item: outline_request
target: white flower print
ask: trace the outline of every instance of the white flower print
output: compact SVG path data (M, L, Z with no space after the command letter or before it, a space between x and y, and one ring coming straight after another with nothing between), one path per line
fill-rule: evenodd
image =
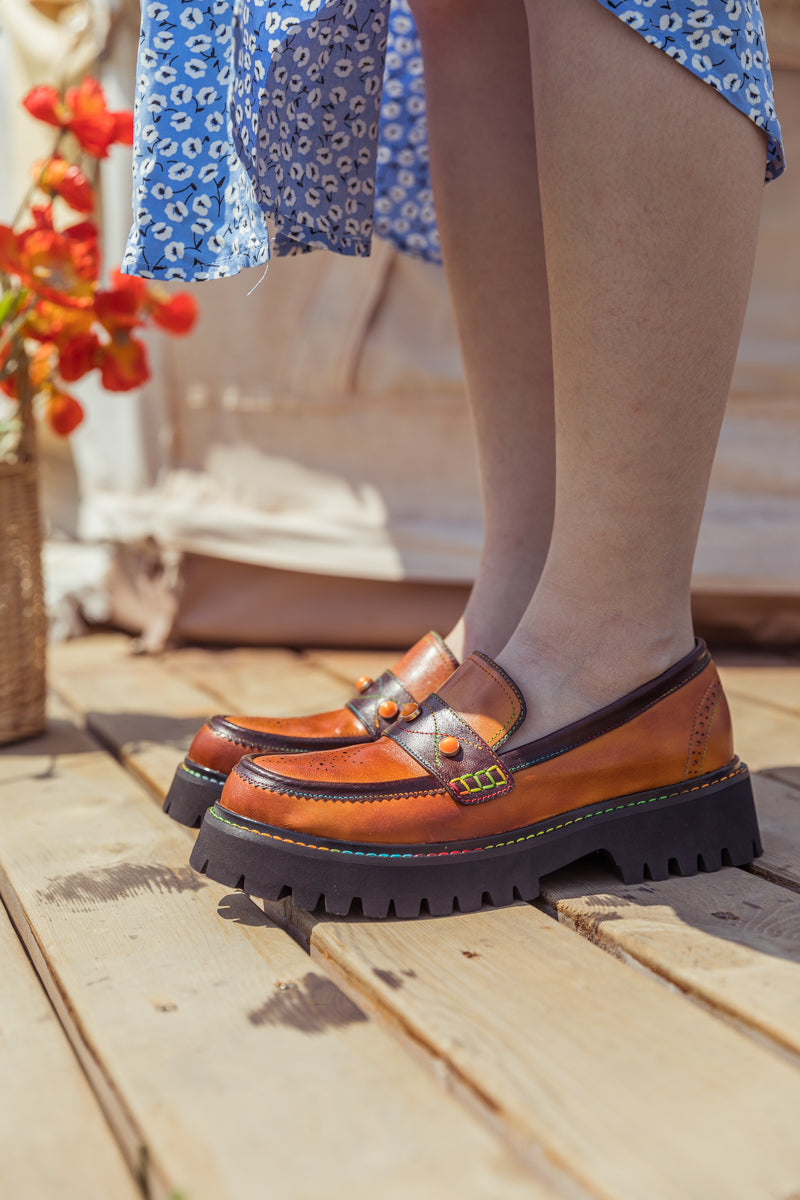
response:
M368 253L373 230L413 254L439 262L440 252L429 174L422 56L408 0L236 0L236 16L229 0L145 0L136 90L135 189L137 210L124 266L148 277L201 279L221 277L267 261L271 250L266 215L274 218L274 253L290 254L314 247L356 255ZM758 0L596 0L646 40L716 90L768 133L767 178L781 173L783 158Z
M193 30L202 24L203 20L203 14L201 9L197 7L191 7L189 8L184 8L180 16L180 22L185 28Z
M179 200L167 205L166 209L166 213L169 219L176 223L180 223L190 214L186 204Z

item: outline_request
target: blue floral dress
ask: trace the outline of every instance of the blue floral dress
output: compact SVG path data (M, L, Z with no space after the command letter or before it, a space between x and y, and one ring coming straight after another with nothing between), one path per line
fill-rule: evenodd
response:
M373 232L405 251L436 262L440 254L428 165L422 56L406 0L144 0L137 80L134 161L134 222L122 268L132 274L178 280L218 278L267 261L271 252L282 255L323 247L348 255L368 255ZM598 0L611 12L718 92L768 134L766 180L777 177L784 167L780 128L774 111L771 73L758 0Z

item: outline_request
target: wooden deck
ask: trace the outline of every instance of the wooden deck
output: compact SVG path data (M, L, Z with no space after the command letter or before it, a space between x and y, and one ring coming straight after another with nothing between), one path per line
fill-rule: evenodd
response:
M133 656L123 636L96 636L54 648L52 722L47 736L0 753L0 928L0 1196L9 1200L262 1200L414 1198L480 1200L800 1200L800 658L742 654L721 659L742 755L754 768L766 853L752 868L629 887L595 865L581 865L548 878L538 904L411 922L324 918L277 903L263 906L196 876L186 865L191 835L163 816L158 803L198 722L211 711L309 711L344 700L356 675L382 669L385 654L180 650L155 659Z

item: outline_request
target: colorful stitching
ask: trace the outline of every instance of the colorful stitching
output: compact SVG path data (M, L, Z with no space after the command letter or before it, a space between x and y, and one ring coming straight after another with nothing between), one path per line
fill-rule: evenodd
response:
M455 792L459 796L464 796L495 789L508 783L508 779L497 764L493 764L489 767L450 780L450 786L454 787L458 784L463 785L464 790ZM500 779L492 778L492 772L499 772ZM483 783L479 782L482 776L486 777L489 782ZM476 786L470 787L467 780L475 781Z
M436 713L425 700L419 704L422 712L427 711L433 721L434 730L430 731L416 727L416 720L413 726L405 721L397 722L393 729L387 731L388 736L412 757L427 771L429 766L404 742L394 735L400 732L424 738L436 738L435 755L435 764L437 768L442 769L438 748L440 733ZM429 699L436 699L460 725L464 732L460 734L460 740L480 752L494 753L491 746L481 738L477 731L465 722L458 712L436 693L432 693Z
M465 849L427 853L382 853L352 850L345 850L308 843L250 828L222 817L213 805L209 810L209 816L236 829L261 836L268 839L309 849L362 857L383 858L422 858L451 856L504 848L529 841L594 817L688 794L734 778L745 770L744 764L740 764L738 768L727 775L703 784L643 800L633 801L596 810L583 816L573 818L543 830L504 842Z
M212 769L208 767L209 774L207 775L188 767L185 763L180 764L180 769L192 776L205 782L218 782L218 780L212 779L210 774ZM224 772L212 772L216 775L222 776L224 780L226 777Z

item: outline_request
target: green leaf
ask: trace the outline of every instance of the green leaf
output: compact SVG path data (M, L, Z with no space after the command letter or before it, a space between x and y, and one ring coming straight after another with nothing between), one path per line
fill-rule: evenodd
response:
M22 294L17 289L10 289L0 295L0 326L4 323L9 316L13 314L17 307Z

